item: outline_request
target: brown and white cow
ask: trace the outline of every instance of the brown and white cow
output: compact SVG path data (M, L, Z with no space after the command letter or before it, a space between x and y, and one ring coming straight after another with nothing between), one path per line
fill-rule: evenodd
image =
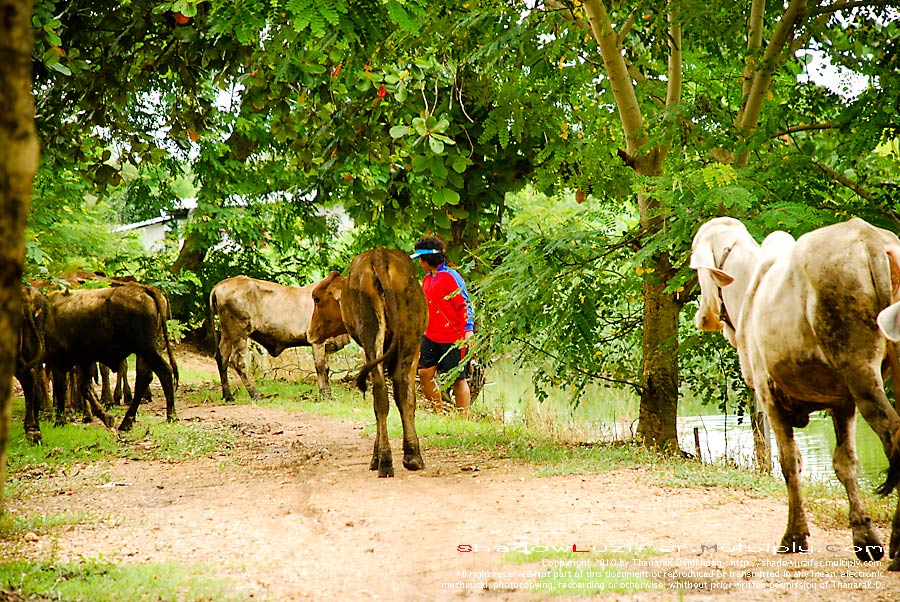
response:
M858 464L855 446L855 417L857 408L881 439L890 467L879 492L887 496L900 483L900 418L884 392L883 375L889 369L889 345L876 323L880 312L897 300L900 250L897 236L857 219L818 229L795 240L784 232L773 233L759 246L739 220L723 217L704 223L694 237L690 266L697 270L702 297L695 321L699 330L721 331L738 350L742 374L772 423L789 498L788 525L778 550L785 553L809 551L807 519L802 504L800 485L801 458L792 431L808 424L810 412L828 410L832 417L837 443L833 458L833 468L848 494L854 551L860 560L881 560L885 550L858 493ZM891 570L900 570L900 523L895 515L890 544Z
M170 346L166 324L168 303L162 293L154 287L135 283L103 289L85 289L52 293L48 298L48 311L44 342L45 350L44 359L53 376L53 387L58 421L65 412L66 372L76 367L82 375L91 373L92 363L99 362L109 366L117 366L131 353L137 355L137 373L133 398L119 427L123 431L132 428L140 401L155 373L159 379L166 399L167 420L175 420L174 389L178 377L177 366ZM80 378L85 385L81 394L92 401L97 397L89 390L89 379ZM160 353L157 340L161 332L168 356L168 364ZM105 414L97 403L94 412L106 422Z
M216 358L224 399L229 402L234 400L228 379L228 366L232 367L238 374L252 399L261 397L246 367L247 340L251 339L262 345L272 357L276 357L289 347L312 346L320 396L331 400L328 372L327 354L337 352L349 342L349 336L345 335L319 343L312 343L307 335L314 308L312 292L318 282L302 287L288 286L240 275L223 280L215 285L210 294L210 320L214 327L216 314L219 318L221 333L216 333Z
M347 332L364 349L366 361L357 378L357 387L365 393L367 379L371 373L373 386L373 404L376 421L376 436L370 470L378 470L378 477L392 477L394 473L386 422L390 407L385 381L386 374L391 378L395 402L400 413L403 430L403 466L409 470L421 470L424 465L415 428L415 378L421 339L428 319L426 301L412 263L407 254L399 251L379 248L359 254L352 261L346 278L334 271L314 289L313 296L315 307L309 334L311 341L321 341Z

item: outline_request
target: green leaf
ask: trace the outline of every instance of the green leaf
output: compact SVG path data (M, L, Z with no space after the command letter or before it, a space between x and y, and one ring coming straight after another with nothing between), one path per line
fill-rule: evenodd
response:
M436 212L434 216L435 225L448 231L451 227L451 222L448 216L443 212Z
M430 136L428 139L430 148L434 153L439 155L443 153L444 149L444 143L440 140L433 136Z
M404 137L410 133L411 129L409 126L401 125L393 126L389 131L391 137L395 139Z
M442 207L446 204L452 205L456 205L460 202L460 197L459 193L452 189L446 188L435 190L433 197L433 201L436 207Z
M49 66L50 68L64 75L69 76L73 74L70 69L62 63L57 62Z

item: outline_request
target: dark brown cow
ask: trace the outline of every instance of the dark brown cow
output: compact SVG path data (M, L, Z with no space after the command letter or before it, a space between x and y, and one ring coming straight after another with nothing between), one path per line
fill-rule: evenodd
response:
M133 425L140 400L155 374L159 379L166 399L168 420L175 420L174 389L177 379L177 367L169 343L166 322L168 304L162 293L156 288L136 283L130 283L106 289L88 289L53 293L48 298L48 312L45 340L45 360L52 373L57 419L61 419L65 409L65 380L68 369L77 368L84 374L89 374L92 362L100 362L108 366L116 366L133 352L137 357L137 373L133 399L119 427L120 430L129 430ZM161 356L156 340L161 331L170 363ZM81 391L85 398L92 401L97 398L92 391ZM102 419L105 415L97 402L94 412ZM89 388L89 379L81 378L82 382Z
M378 470L378 477L392 477L394 473L386 422L390 407L385 382L385 372L392 380L395 402L400 412L403 429L404 468L420 471L424 465L415 428L415 379L420 343L427 321L427 305L411 260L404 252L380 248L362 253L352 260L347 278L334 271L314 289L313 296L315 307L309 332L310 341L319 342L347 332L363 348L367 362L357 378L357 385L364 393L368 376L372 374L374 406L377 430L370 470Z
M230 365L238 374L252 399L261 397L246 367L247 340L251 339L262 345L272 357L276 357L289 347L312 346L320 395L326 399L332 399L328 379L327 353L337 352L350 341L346 334L321 343L311 344L307 333L313 312L312 292L317 283L301 287L286 286L241 275L218 282L210 292L210 320L214 326L217 313L222 333L216 333L216 357L224 399L229 402L234 400L229 384L227 371Z

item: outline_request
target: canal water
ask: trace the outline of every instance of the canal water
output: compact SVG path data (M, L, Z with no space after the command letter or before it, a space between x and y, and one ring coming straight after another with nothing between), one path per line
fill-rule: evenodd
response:
M487 373L488 384L474 406L477 411L491 414L507 423L525 424L564 438L585 442L612 440L626 440L632 437L637 424L639 398L629 390L606 387L590 387L576 407L571 406L571 393L560 389L550 390L547 397L541 401L535 396L530 375L514 366L512 362L502 361L493 364ZM679 403L678 433L680 445L685 452L695 453L694 428L698 433L700 452L704 462L726 462L750 468L754 466L753 439L749 416L726 415L691 400L686 400ZM813 414L809 426L793 431L803 458L803 479L838 483L832 468L832 456L835 445L835 438L830 417L824 413ZM860 464L860 478L868 487L880 483L887 464L880 441L863 419L857 416L857 448ZM780 477L776 443L772 437L773 472Z

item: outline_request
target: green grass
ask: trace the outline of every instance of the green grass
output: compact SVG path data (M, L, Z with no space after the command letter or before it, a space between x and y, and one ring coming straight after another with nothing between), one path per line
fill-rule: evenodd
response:
M477 400L471 421L418 409L417 429L426 457L430 450L472 456L474 462L515 461L531 465L538 476L596 473L613 470L631 470L636 484L669 488L730 491L733 496L769 497L786 502L784 480L724 463L705 464L698 461L661 454L627 441L580 443L555 420L563 420L562 414L538 405L512 421L487 400ZM15 496L18 484L77 469L78 465L119 457L172 462L214 454L227 454L239 441L228 429L190 421L168 422L142 412L133 432L120 435L95 425L72 424L60 428L44 423L44 446L28 445L21 428L21 405L19 401L11 435L10 476L7 492ZM317 414L359 422L370 437L374 432L371 390L364 396L348 386L333 384L334 401L320 401L315 383L257 380L264 399L251 401L243 388L233 383L238 404ZM589 594L599 592L638 591L652 587L654 582L623 578L621 574L597 570L591 575L547 575L539 583L542 592ZM847 528L847 501L842 488L829 483L804 483L805 506L814 521L824 527ZM41 533L92 520L84 515L63 514L51 517L7 516L0 523L0 537L15 539L29 532ZM179 393L182 405L218 405L222 403L217 377L211 370L205 377L199 373ZM890 499L863 493L875 521L889 526L894 509ZM91 578L127 579L123 567L89 565ZM402 434L398 412L393 406L388 419L390 437L397 438ZM541 558L518 559L510 557L509 562L541 562ZM604 558L578 554L579 560L589 556L600 567ZM165 593L151 598L110 598L167 600ZM80 599L77 594L64 594L61 599ZM55 570L50 564L37 573ZM599 406L606 402L598 399L591 401ZM629 590L616 589L627 582Z
M0 563L0 595L4 591L14 592L28 600L64 600L68 602L167 602L236 601L242 599L235 591L231 580L214 577L211 569L193 565L155 564L112 564L99 559L64 563L19 561Z
M35 514L23 515L13 514L8 512L0 516L0 540L8 540L21 537L28 533L45 534L55 529L89 522L93 520L88 514L79 512L70 512L51 515L39 515Z
M633 565L633 561L653 555L653 551L644 549L630 553L595 552L591 551L547 550L524 552L511 552L504 555L504 562L515 564L538 564L544 571L533 584L534 591L544 594L580 596L615 593L636 593L656 589L664 589L666 585L649 578L649 570Z

